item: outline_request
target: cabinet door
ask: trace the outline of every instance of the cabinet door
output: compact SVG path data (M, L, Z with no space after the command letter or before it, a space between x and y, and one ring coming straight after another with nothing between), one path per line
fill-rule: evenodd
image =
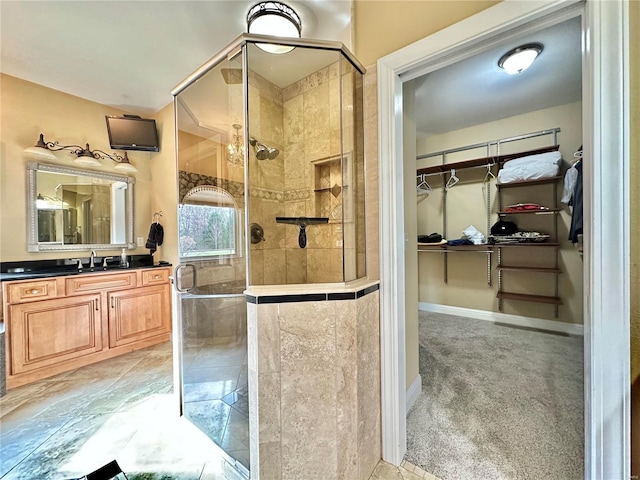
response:
M9 307L10 324L9 329L11 352L11 371L13 375L26 372L97 352L102 351L101 308L99 294L94 294L13 305Z
M109 344L110 348L129 344L158 335L169 333L171 324L170 289L169 285L145 287L109 293Z

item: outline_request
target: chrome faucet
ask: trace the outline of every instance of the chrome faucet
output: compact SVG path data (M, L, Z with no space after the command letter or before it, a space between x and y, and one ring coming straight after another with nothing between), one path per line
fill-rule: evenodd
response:
M91 268L94 268L94 259L96 255L95 249L91 251L90 259L90 263L89 267Z

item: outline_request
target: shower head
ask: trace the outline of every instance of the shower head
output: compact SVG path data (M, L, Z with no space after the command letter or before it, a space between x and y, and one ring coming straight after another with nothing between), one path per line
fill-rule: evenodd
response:
M250 137L250 145L254 147L255 154L258 160L264 160L268 159L273 160L278 156L279 152L278 148L273 148L266 145L260 142L256 139L254 137Z

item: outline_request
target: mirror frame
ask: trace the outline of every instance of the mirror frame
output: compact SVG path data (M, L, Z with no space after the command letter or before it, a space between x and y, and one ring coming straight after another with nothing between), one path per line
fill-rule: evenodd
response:
M80 169L58 165L35 162L27 162L27 252L52 251L67 251L90 250L123 248L132 249L136 248L134 241L134 191L135 177ZM127 182L126 207L126 235L127 243L115 244L38 244L37 207L37 171L74 175L79 175L111 181Z

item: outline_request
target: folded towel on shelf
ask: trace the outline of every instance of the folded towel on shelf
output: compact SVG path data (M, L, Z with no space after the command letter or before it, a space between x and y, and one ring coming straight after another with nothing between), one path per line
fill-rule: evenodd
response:
M516 158L505 163L503 167L498 173L497 184L504 184L522 181L533 180L557 176L559 172L559 168L562 161L562 157L560 151L554 151L545 153Z
M503 169L519 168L523 166L542 165L560 165L562 158L560 151L553 151L540 154L530 155L510 160L504 163Z
M164 231L162 226L159 222L155 222L151 224L151 225L145 247L149 249L152 256L158 248L156 247L162 245L163 241Z

